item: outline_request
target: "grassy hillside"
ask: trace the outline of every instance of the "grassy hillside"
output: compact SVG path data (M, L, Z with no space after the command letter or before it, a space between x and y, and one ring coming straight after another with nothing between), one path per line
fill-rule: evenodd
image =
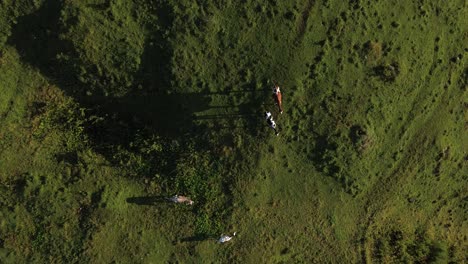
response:
M312 1L185 1L155 0L0 1L0 263L462 263L467 262L468 199L467 170L468 6L464 0L440 1ZM280 84L285 112L280 115L270 95L273 82ZM170 204L164 199L175 194L187 195L195 201L194 206ZM272 111L281 133L277 138L263 119L263 111ZM239 234L227 244L214 243L220 235L235 232Z

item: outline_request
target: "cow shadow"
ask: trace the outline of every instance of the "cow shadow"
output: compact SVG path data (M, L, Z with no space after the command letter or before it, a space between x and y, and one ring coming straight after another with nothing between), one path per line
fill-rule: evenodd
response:
M160 203L169 203L169 201L167 197L165 196L147 196L143 197L131 197L126 199L126 202L131 204L142 205L154 205Z
M189 243L192 242L200 242L209 240L213 240L215 241L218 239L214 236L205 234L198 234L200 235L196 235L188 237L183 238L178 241L183 242Z

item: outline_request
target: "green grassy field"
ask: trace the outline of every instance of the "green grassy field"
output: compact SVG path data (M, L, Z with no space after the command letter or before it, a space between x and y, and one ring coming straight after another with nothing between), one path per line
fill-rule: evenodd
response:
M24 1L2 0L0 10L0 263L468 263L468 132L468 19L467 1L410 1L314 0L204 1L140 0ZM284 113L280 115L270 95L273 83L278 81L283 93ZM195 201L194 206L170 204L164 199L175 194L187 195ZM278 137L268 128L262 113L271 110L281 132ZM216 244L219 235L237 233L227 244Z

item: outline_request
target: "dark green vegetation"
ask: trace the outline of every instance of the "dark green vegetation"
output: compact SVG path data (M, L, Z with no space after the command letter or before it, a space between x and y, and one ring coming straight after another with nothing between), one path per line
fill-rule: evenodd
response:
M25 1L2 0L0 10L0 263L208 263L430 263L467 262L468 208L468 135L467 94L468 8L465 1L364 1L360 0L264 1L189 1L135 0ZM282 88L285 113L279 116L269 93L275 79ZM169 204L162 199L176 193L187 195L195 200L193 207ZM267 128L261 112L272 110L281 131L278 138ZM212 239L237 230L238 236L226 245L218 245Z

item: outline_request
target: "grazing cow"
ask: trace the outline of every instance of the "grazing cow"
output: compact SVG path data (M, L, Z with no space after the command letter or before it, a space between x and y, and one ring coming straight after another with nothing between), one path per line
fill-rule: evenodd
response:
M185 196L173 195L175 196L173 196L167 199L171 202L178 203L189 203L187 204L192 205L194 202L192 200Z
M283 113L282 100L282 95L280 89L280 88L276 83L275 86L273 88L273 92L272 96L275 102L278 106L281 115Z
M279 133L276 128L276 124L271 113L272 112L265 112L265 116L267 123L271 129L272 128L275 132L275 135L278 136L279 134Z
M216 241L219 243L224 243L231 240L236 234L236 232L234 232L232 236L224 235L223 235Z

